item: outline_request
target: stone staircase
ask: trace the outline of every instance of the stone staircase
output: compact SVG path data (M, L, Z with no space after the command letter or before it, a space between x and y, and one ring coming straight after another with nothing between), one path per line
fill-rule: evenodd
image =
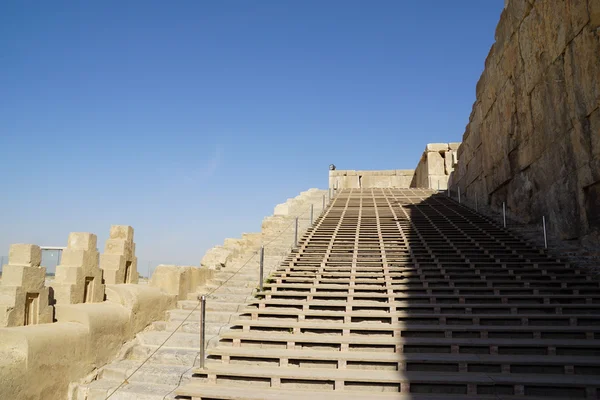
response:
M488 399L593 399L600 398L600 282L588 273L536 247L520 237L442 195L426 190L394 189L346 189L339 194L265 286L265 290L245 299L248 303L228 329L220 330L218 342L212 340L205 369L192 369L193 376L174 391L180 398L256 400L261 399ZM190 327L189 345L197 344L197 324ZM194 362L190 354L186 367ZM170 318L183 313L176 310Z
M104 400L108 398L116 400L145 400L174 399L176 389L191 378L193 366L198 364L199 350L199 326L200 312L198 297L206 294L206 342L209 349L217 345L219 334L224 333L248 302L253 301L259 284L259 262L258 251L261 245L265 246L265 257L264 262L265 278L278 267L289 253L294 240L294 218L299 215L299 235L309 227L308 205L313 204L314 218L322 211L322 199L325 192L313 190L288 201L287 213L265 218L261 233L262 239L253 245L237 251L224 267L215 272L215 276L208 285L199 287L195 293L189 294L187 300L178 301L177 308L168 311L166 320L153 323L148 329L138 334L133 342L125 346L120 359L99 369L87 382L74 385L70 397L74 400Z

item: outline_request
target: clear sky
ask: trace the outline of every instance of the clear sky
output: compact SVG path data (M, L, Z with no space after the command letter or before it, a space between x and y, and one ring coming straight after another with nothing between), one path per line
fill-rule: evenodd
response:
M242 232L259 231L262 218L271 214L275 205L311 187L326 188L328 164L335 163L339 169L414 169L426 143L460 141L475 98L475 85L481 74L503 6L504 0L392 0L150 1L34 1L8 0L0 2L0 255L6 255L10 243L23 242L63 247L71 230L97 233L101 252L111 224L133 225L142 275L150 263L198 264L206 249Z

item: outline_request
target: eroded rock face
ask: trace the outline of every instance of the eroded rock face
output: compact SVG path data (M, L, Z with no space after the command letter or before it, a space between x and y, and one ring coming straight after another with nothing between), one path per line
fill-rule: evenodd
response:
M458 153L458 167L451 179L453 189L459 187L466 197L498 207L505 200L511 215L529 223L540 220L543 214L549 221L549 229L564 239L579 238L597 241L600 224L600 27L600 0L549 1L545 0L510 0L506 5L496 30L496 40L485 62L485 69L477 85L477 98Z

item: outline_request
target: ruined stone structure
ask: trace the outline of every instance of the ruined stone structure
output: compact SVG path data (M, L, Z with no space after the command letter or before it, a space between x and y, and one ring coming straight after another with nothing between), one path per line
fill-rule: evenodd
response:
M148 285L135 285L138 278L132 227L113 226L99 263L107 284L102 286L106 301L89 303L84 277L98 278L94 235L72 234L57 275L55 318L53 322L39 246L13 244L0 286L0 325L32 325L0 328L0 399L101 400L221 399L226 400L299 399L507 399L552 400L593 399L600 395L600 279L566 257L535 245L496 221L480 214L436 189L460 190L464 199L494 206L506 201L511 214L527 221L546 214L552 230L567 238L581 238L593 244L600 228L600 0L507 0L477 91L477 98L462 143L428 144L415 170L367 171L329 171L329 192L311 189L275 207L274 214L264 219L260 231L225 241L202 257L202 267L165 265L157 267ZM207 357L200 368L200 331L206 336ZM206 319L200 324L199 295L207 297ZM263 277L258 254L264 254Z
M111 226L109 239L106 241L104 253L100 255L100 267L103 271L104 280L106 284L133 283L138 283L137 260L135 253L135 244L133 240L134 232L132 226L116 225Z
M97 250L97 239L96 235L90 233L74 232L69 235L67 248L63 251L61 259L61 264L57 266L54 282L52 282L52 287L54 291L54 298L57 304L95 303L104 301L104 285L102 282L102 271L99 267L99 254Z
M123 345L152 322L164 319L166 311L174 307L176 301L186 299L189 293L196 293L206 287L213 275L209 269L192 266L159 266L149 285L114 284L102 285L102 271L98 267L97 235L89 233L70 233L68 244L62 255L62 263L57 267L56 278L49 287L44 287L46 269L41 266L41 248L28 243L11 245L8 265L4 265L0 282L0 399L44 399L61 400L69 397L69 383L84 378L115 358ZM132 227L113 225L107 246L108 260L121 267L126 260L135 263ZM127 274L122 270L120 276L124 278Z
M345 170L329 170L329 189L360 188L427 188L439 190L447 189L448 181L458 161L457 153L460 143L428 143L415 170L371 170L367 171Z
M378 188L385 187L408 188L413 180L414 170L387 170L373 171L339 170L329 170L329 188L335 189L354 188Z
M427 188L439 190L443 190L447 189L449 179L457 163L457 152L461 143L433 143L427 145L415 170L414 176L409 187L416 188Z
M0 283L0 327L13 327L49 323L53 321L52 309L49 305L49 290L45 285L46 269L41 266L41 250L39 246L30 244L14 244L10 246L9 257L9 264L2 267L2 279Z
M584 238L584 243L599 243L600 211L600 0L551 1L511 0L507 4L496 30L495 41L485 62L485 69L476 87L476 98L458 155L458 169L452 177L454 191L460 187L466 199L478 197L479 203L499 207L504 201L511 215L526 222L541 221L542 215L546 216L551 231L564 239Z

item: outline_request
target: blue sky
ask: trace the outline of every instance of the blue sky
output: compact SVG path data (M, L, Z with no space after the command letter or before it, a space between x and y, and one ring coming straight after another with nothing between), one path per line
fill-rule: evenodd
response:
M70 1L36 2L11 0L0 2L0 254L7 254L9 243L24 242L56 246L65 245L69 231L86 231L98 234L101 251L111 223L134 225L142 274L148 263L197 264L206 249L242 232L259 231L262 218L271 214L275 205L311 187L326 188L328 164L334 163L341 169L409 169L415 166L426 143L460 141L475 98L475 85L483 69L504 0L355 1L351 0L303 1Z

